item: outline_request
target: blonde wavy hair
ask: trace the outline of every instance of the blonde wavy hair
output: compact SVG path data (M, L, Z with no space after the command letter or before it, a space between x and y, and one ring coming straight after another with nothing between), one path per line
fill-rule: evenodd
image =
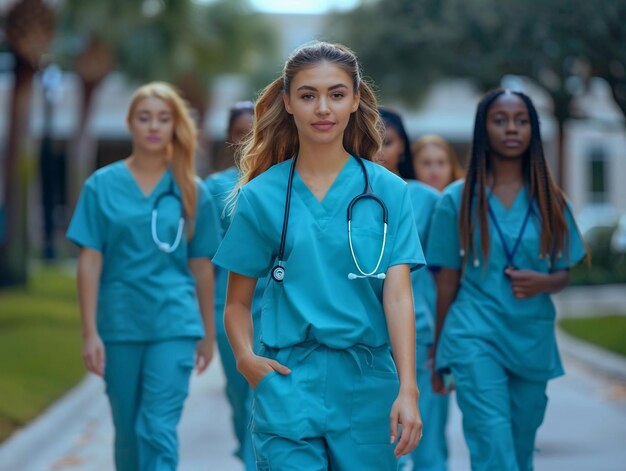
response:
M127 115L127 122L129 126L137 107L142 100L151 97L155 97L165 102L171 110L174 125L172 141L168 147L167 158L172 168L174 178L180 190L184 215L189 224L187 230L188 239L192 237L195 224L197 201L197 192L195 176L195 159L198 131L195 123L190 113L189 107L179 91L171 84L164 82L151 82L138 88L132 96Z
M370 85L363 79L359 63L354 53L344 45L322 42L316 42L302 46L295 50L286 61L281 75L263 90L255 105L255 122L251 133L240 149L239 162L241 178L233 193L233 197L240 187L247 183L274 165L290 158L298 153L299 147L298 131L292 117L284 108L283 93L289 93L292 80L299 71L323 62L335 64L343 69L352 79L354 93L360 93L360 101L358 109L351 115L343 137L344 148L351 154L370 160L376 155L382 145L383 127L377 108L376 96Z

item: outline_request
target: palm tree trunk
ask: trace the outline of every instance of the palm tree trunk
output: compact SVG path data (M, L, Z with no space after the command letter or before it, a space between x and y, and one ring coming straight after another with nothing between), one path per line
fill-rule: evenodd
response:
M14 85L10 105L10 114L8 136L4 156L4 191L5 227L0 242L0 286L20 284L26 283L27 270L26 192L27 193L26 183L22 177L25 173L19 166L25 160L20 158L26 151L26 138L28 130L28 114L35 70L31 65L16 54L14 70Z

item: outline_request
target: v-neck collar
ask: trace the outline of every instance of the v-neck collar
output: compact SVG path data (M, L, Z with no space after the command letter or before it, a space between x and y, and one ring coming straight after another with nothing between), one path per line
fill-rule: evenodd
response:
M516 210L527 204L527 192L526 185L522 185L517 193L514 198L511 206L507 208L496 195L492 192L491 188L487 188L487 193L488 203L492 205L494 212L504 215L514 214Z
M350 156L327 191L320 203L302 179L296 169L294 173L293 189L311 213L318 225L322 230L338 211L347 209L341 203L349 192L353 192L353 182L357 175L353 170L359 164L355 161L355 157Z
M120 164L128 177L131 181L133 186L138 193L142 198L146 200L150 200L157 192L166 180L169 180L169 176L171 171L169 165L165 170L157 182L150 191L149 193L145 193L140 186L134 176L126 161L122 160Z

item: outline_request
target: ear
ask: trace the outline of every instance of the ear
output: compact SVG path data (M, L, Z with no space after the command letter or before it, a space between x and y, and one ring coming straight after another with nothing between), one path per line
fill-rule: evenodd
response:
M290 98L288 94L283 91L281 92L282 94L283 102L286 110L288 114L293 114L290 103Z
M354 100L352 108L352 112L356 112L359 107L360 103L360 91L357 91L354 95Z

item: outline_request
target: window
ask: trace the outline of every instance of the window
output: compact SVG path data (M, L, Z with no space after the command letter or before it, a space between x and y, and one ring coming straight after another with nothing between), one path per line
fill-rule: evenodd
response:
M601 146L593 146L589 153L589 159L590 167L588 188L590 193L590 201L594 203L604 203L608 201L607 174L607 157L605 148Z

